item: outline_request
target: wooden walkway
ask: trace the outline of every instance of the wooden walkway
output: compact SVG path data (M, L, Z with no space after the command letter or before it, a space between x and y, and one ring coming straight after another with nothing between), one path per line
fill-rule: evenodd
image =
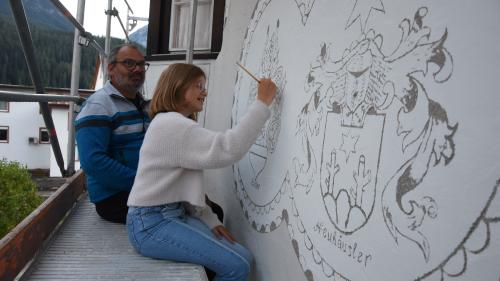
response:
M167 281L208 281L203 266L150 259L137 254L129 243L125 226L107 222L98 217L93 206L84 194L85 199L80 200L63 224L52 238L43 251L34 261L21 280L39 281L46 280L86 281L93 280L129 280L154 281L158 280Z

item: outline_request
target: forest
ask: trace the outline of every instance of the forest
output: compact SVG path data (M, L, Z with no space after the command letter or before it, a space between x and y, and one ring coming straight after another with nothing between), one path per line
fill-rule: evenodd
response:
M52 87L69 88L71 79L71 70L74 33L39 25L30 25L30 29L37 62L41 74L42 82L45 87ZM0 30L4 33L0 35L0 84L25 85L29 86L33 85L27 66L17 30L13 21L8 18L0 16ZM82 48L79 88L84 89L90 88L98 59L98 53L94 48L90 46ZM124 42L122 39L112 38L111 47ZM104 48L104 37L96 37L96 41Z

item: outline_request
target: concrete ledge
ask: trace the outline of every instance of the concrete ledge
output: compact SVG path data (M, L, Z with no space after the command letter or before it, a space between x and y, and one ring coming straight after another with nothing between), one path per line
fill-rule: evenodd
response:
M113 281L134 280L149 281L158 280L181 281L208 281L203 267L198 265L151 259L138 255L129 242L125 225L111 223L103 220L96 214L94 205L89 202L87 196L83 196L61 226L53 236L45 248L22 277L21 280L37 281L48 280L68 280L72 281L89 280L109 280Z

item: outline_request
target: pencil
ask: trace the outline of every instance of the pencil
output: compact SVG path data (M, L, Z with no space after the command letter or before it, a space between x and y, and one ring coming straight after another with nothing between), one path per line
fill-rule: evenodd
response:
M260 83L260 80L257 78L248 70L242 65L238 62L235 63L241 68L248 74L257 82Z

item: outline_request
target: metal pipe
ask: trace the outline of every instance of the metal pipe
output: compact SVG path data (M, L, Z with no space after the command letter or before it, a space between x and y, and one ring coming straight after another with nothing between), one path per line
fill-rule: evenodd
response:
M57 95L45 94L41 95L36 93L32 94L23 93L8 91L4 91L0 90L0 101L17 102L46 102L44 103L51 102L73 102L77 104L81 104L86 100L83 98L78 96L64 95Z
M198 0L191 0L191 8L190 19L191 19L188 30L189 39L186 57L186 63L191 64L192 64L193 60L193 56L194 44L195 36L196 20L197 8Z
M37 94L44 94L44 89L41 78L34 51L31 35L22 1L16 0L10 0L10 3L13 14L23 50L27 64L29 72ZM46 128L47 128L55 158L60 170L61 175L65 176L64 163L56 132L50 110L47 102L40 102L39 104Z
M150 19L147 17L143 17L129 16L128 19L135 20L147 21Z
M130 26L129 22L130 10L130 6L128 10L127 8L127 12L126 23L125 32L128 39L128 35L130 30L129 31ZM128 7L128 2L127 4L126 0L125 1L125 2L127 5Z
M130 13L134 13L129 4L127 1L128 0L124 0L124 1L127 6L127 14L126 23L126 27L125 32L128 40L128 36L130 30L131 32L129 21Z
M105 53L108 54L104 57L103 70L103 74L104 79L102 80L107 81L108 79L108 74L107 67L109 62L108 60L108 56L110 52L111 36L110 38L111 26L111 20L112 4L112 0L108 0L108 9L106 10L107 18L106 28L105 47Z
M75 97L78 96L79 82L80 73L81 53L81 46L79 43L80 32L79 29L75 28L73 50L72 66L71 81L71 85L70 94ZM73 175L75 171L75 130L74 126L70 125L68 129L67 156L67 175ZM77 10L77 21L81 24L83 24L84 18L85 4L85 0L79 0ZM75 106L72 102L69 104L68 117L70 124L73 124L74 119L75 115Z
M124 31L126 38L126 39L127 44L130 40L129 39L127 30L123 24L123 23L119 15L119 13L118 11L114 6L113 9L111 13L112 16L116 16L118 19L123 31Z
M74 26L76 28L80 31L80 35L88 39L89 40L91 45L100 53L105 56L106 55L105 51L99 44L95 39L91 33L85 31L84 27L79 23L65 7L60 1L56 0L50 0L53 4Z
M132 9L127 0L124 0L124 1L126 4L129 12L130 11L133 15L134 13Z
M128 32L132 31L137 25L137 22L138 20L143 21L149 21L149 18L145 17L127 16L127 28ZM132 21L132 23L129 22Z

